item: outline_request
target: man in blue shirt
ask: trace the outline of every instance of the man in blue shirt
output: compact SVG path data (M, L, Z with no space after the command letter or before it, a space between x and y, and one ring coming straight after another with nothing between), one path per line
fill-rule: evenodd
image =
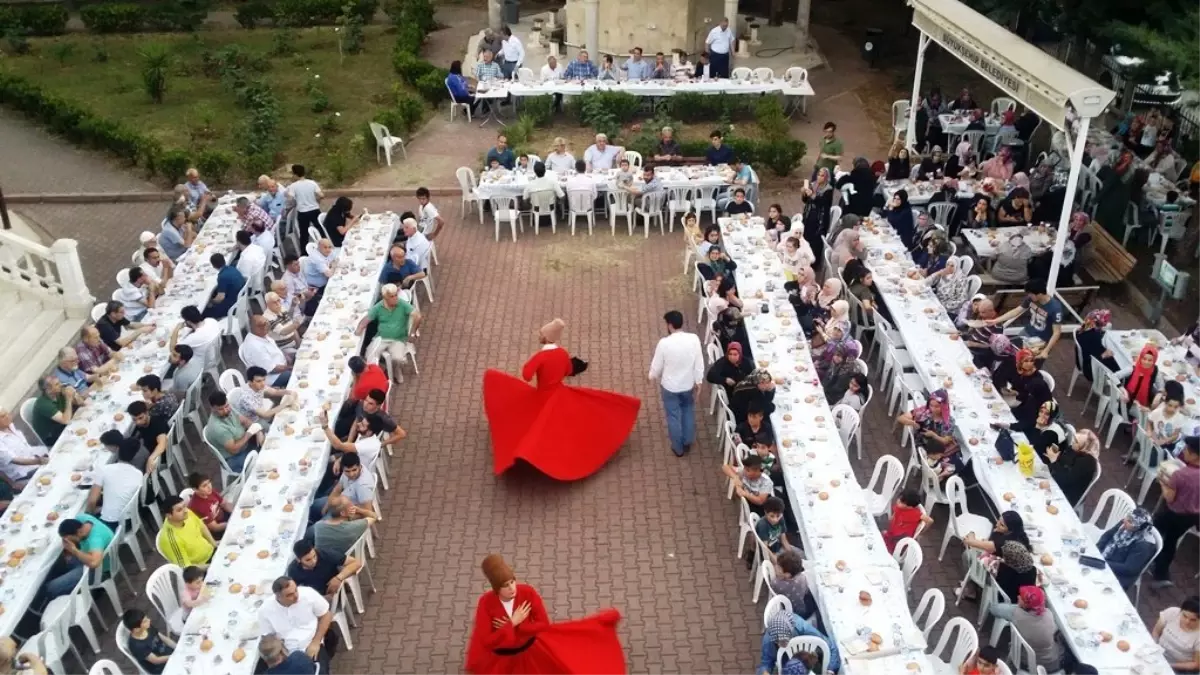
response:
M779 649L783 649L792 638L804 636L820 638L829 646L827 670L835 673L840 671L841 662L840 653L836 641L829 638L805 619L784 609L780 609L770 616L761 643L761 658L760 665L756 672L760 675L769 675L775 672L777 654Z
M259 645L259 653L267 668L265 672L268 675L312 675L317 672L316 663L305 652L298 650L288 652L282 640L276 635L270 634L261 638Z
M706 152L706 156L707 164L712 165L731 164L734 159L734 151L728 146L723 145L723 138L722 134L719 130L715 130L710 134L711 146Z
M578 52L577 59L569 63L564 72L563 77L564 80L580 80L595 79L599 76L597 66L589 61L589 56L587 50L582 49Z
M485 168L490 167L493 159L497 160L499 165L507 169L512 170L515 166L516 158L512 149L507 146L507 137L502 133L497 136L496 146L488 151L485 162Z
M279 185L274 179L269 179L265 191L256 204L270 215L272 219L277 219L282 215L286 201L286 192L283 186Z
M634 47L632 51L632 56L621 68L627 72L628 80L633 81L646 80L650 79L654 69L654 65L647 60L643 59L643 50L639 47Z
M389 284L395 284L403 288L409 288L413 282L424 277L425 273L416 262L407 258L406 248L403 243L395 243L389 253L389 259L384 265L378 280L381 285Z
M172 261L176 261L183 255L194 240L195 236L192 224L187 221L186 213L182 208L171 212L161 225L161 232L157 238L160 250L166 254Z
M186 180L185 184L189 197L189 203L195 211L199 211L206 218L215 207L215 199L205 183L200 179L198 171L194 168L189 168L186 173Z
M210 263L218 271L215 290L204 313L204 317L218 319L226 317L236 302L239 293L245 285L246 281L244 277L236 268L227 264L223 254L216 253L211 256Z
M1046 279L1030 279L1025 286L1027 295L1020 305L1001 316L987 321L988 325L1003 324L1029 311L1029 322L1024 328L1019 342L1022 346L1031 350L1037 360L1043 361L1061 337L1064 308L1060 301L1048 293Z

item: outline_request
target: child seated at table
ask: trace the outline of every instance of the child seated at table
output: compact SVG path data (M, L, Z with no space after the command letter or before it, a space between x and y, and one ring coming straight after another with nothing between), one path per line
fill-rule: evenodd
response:
M934 521L921 507L921 500L919 491L915 489L906 489L893 504L889 524L883 536L888 552L892 553L896 545L901 539L914 537L915 533L922 523L929 527Z
M764 472L762 459L757 455L751 455L742 460L740 470L729 464L722 465L722 472L733 481L736 493L748 502L750 510L760 516L764 515L763 504L774 495L774 486L770 477Z
M531 172L530 161L528 155L520 155L517 160L517 164L514 170L517 174L526 174Z
M1189 417L1182 411L1185 394L1183 387L1178 381L1168 380L1164 385L1164 396L1162 402L1149 413L1146 423L1148 435L1155 446L1160 447L1166 451L1169 457L1175 457L1182 451L1184 430L1190 423ZM1151 458L1156 459L1157 455Z
M634 178L634 173L632 172L629 160L622 158L619 163L619 168L615 180L617 186L622 189L627 189L632 186Z

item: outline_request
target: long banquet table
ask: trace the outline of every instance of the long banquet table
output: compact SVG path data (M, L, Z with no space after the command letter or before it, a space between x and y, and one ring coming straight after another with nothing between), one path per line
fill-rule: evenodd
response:
M1014 462L997 464L998 456L994 450L997 433L988 426L990 422L1013 423L1009 405L996 393L986 372L974 370L970 353L943 307L924 281L909 280L905 273L914 266L898 237L884 221L874 220L861 230L868 253L867 261L904 343L909 348L914 365L928 390L945 388L949 394L956 436L984 492L1001 511L1018 510L1030 532L1038 567L1048 581L1047 600L1061 631L1080 661L1096 666L1103 673L1129 673L1136 665L1142 675L1167 675L1172 672L1136 611L1109 569L1097 570L1079 564L1079 555L1102 557L1083 532L1080 520L1042 463L1037 460L1033 477L1024 477ZM1102 630L1115 636L1106 644L1097 637ZM1116 646L1122 639L1131 645L1125 653ZM1042 565L1040 555L1052 555L1051 565ZM1084 600L1086 608L1075 607L1076 600ZM1018 443L1025 439L1019 434L1013 434ZM990 533L976 532L981 539Z
M901 672L934 673L932 662L923 652L926 643L911 614L899 567L889 553L868 508L865 491L859 486L813 365L807 341L784 289L785 278L782 263L767 239L762 218L744 219L721 218L722 237L730 256L738 263L738 289L745 305L746 326L756 366L767 368L776 379L775 410L771 417L790 502L802 535L810 584L831 638L836 640L849 673ZM884 640L876 652L867 652L867 640L874 631ZM859 601L859 591L868 591L872 601L865 605Z
M706 165L689 166L655 166L655 173L664 188L717 188L729 185L734 172ZM482 199L520 196L533 177L533 173L502 170L498 172L487 171L481 172L475 194ZM608 191L616 188L617 169L584 174L600 192ZM546 176L557 180L565 191L567 179L577 174L573 172L560 173L547 169ZM642 185L643 181L638 171L633 185Z
M323 299L305 334L287 389L297 395L298 408L277 415L265 439L264 445L243 490L205 578L209 600L191 612L165 674L214 675L221 673L249 675L257 666L258 609L270 593L273 580L284 573L291 558L291 545L305 534L309 509L328 460L330 447L318 419L323 411L338 410L353 380L345 363L361 347L361 337L354 334L359 321L376 299L379 275L399 223L398 216L390 213L364 215L346 237ZM232 653L241 646L247 657L235 664ZM214 643L208 651L200 650L204 638Z
M149 372L163 377L169 365L165 345L172 328L180 321L180 309L191 304L203 307L215 287L216 271L209 263L211 253L229 254L234 247L234 233L239 226L231 205L218 207L198 234L194 246L177 261L175 275L142 321L157 326L153 332L142 336L120 351L122 358L116 371L94 386L86 404L76 410L73 419L50 450L48 463L39 468L19 495L11 503L0 522L0 551L6 551L8 560L14 560L13 553L24 550L25 555L16 566L0 567L0 635L12 635L61 552L61 541L56 532L57 521L70 518L83 511L94 472L113 458L98 440L103 432L113 429L129 434L133 420L124 412L130 402L142 400L135 381Z
M799 81L775 78L771 80L746 80L720 79L677 81L673 80L627 80L614 82L610 80L555 80L539 82L526 82L502 80L485 81L476 91L476 98L492 99L510 96L523 97L557 94L576 95L591 92L613 91L648 97L667 97L679 93L718 94L740 95L778 93L787 96L813 96L815 92L807 78Z

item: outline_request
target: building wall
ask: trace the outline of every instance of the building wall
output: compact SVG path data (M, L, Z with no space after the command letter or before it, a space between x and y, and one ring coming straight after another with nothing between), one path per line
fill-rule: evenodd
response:
M724 0L602 0L599 4L599 38L602 51L625 55L634 46L640 46L648 56L660 51L668 53L675 49L682 49L690 53L701 49L708 30L719 21L724 9ZM565 9L567 43L580 46L586 41L585 12L583 0L568 0ZM703 22L707 16L709 23Z

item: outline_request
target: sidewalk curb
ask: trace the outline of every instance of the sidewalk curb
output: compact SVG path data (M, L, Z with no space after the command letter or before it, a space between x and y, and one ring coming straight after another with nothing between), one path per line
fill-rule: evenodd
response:
M172 191L151 192L141 192L89 193L42 193L6 195L6 201L10 204L72 204L170 202L174 196ZM334 198L341 196L369 198L386 197L411 198L419 185L392 188L341 188L324 190L325 196ZM429 187L432 196L442 197L459 195L461 191L458 187Z

